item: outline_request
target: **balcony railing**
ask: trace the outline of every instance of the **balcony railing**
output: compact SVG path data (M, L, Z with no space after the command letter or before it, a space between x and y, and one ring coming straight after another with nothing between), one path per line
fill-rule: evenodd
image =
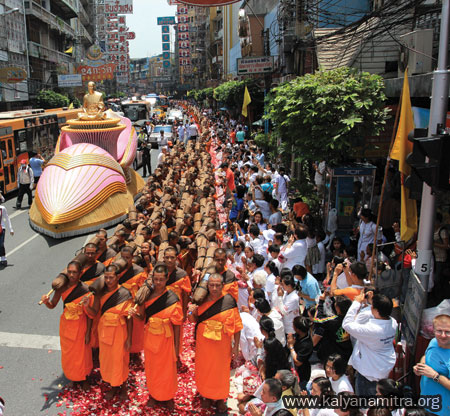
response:
M69 63L73 63L75 59L62 52L51 49L43 45L30 41L28 43L29 56L45 60L56 63L62 63L60 62Z
M32 15L49 25L51 29L53 29L64 33L74 38L76 35L75 30L68 24L61 19L44 8L37 3L33 2L25 2L25 9L27 15Z

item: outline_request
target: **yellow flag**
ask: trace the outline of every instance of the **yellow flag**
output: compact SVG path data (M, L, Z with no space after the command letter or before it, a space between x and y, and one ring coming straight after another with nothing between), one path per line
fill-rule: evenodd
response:
M417 231L417 208L416 201L409 198L409 189L404 186L404 180L410 173L411 169L406 160L407 155L412 152L413 145L408 139L408 135L414 128L414 123L410 97L407 69L405 72L401 102L401 109L397 131L394 143L390 155L391 159L399 160L399 168L401 175L401 240L408 241Z
M66 50L65 49L65 53L70 54L74 53L73 52L73 47L72 46Z
M74 107L73 102L71 102L68 108L69 109L73 109Z
M251 97L248 90L247 86L245 87L244 96L242 110L242 115L246 118L248 114L247 110L247 106L251 103Z

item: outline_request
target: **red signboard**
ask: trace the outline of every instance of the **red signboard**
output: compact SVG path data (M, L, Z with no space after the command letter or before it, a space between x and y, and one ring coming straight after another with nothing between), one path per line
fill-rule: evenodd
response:
M127 32L126 36L128 40L132 40L136 38L135 32Z
M228 5L234 3L236 3L242 0L178 0L182 3L194 6L201 6L208 7L221 6Z
M88 66L79 66L77 72L82 75L82 81L98 81L106 79L113 79L114 73L115 65L110 63L96 67Z

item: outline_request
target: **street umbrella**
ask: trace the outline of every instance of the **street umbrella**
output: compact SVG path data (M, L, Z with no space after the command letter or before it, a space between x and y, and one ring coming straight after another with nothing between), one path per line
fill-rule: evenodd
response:
M253 126L262 126L264 125L264 121L261 119L259 120L258 120L252 123Z
M141 128L145 126L144 125L148 122L150 122L150 120L142 119L140 120L139 120L133 123L133 125Z

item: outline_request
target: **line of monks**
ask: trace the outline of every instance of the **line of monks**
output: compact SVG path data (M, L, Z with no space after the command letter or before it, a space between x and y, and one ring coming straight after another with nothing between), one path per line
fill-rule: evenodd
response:
M135 359L143 350L147 385L150 396L147 406L161 405L173 410L177 387L177 371L181 366L182 324L187 320L196 324L195 379L203 408L214 406L221 412L227 411L226 400L229 394L230 367L232 356L238 354L240 332L242 324L237 306L238 286L234 274L226 268L227 255L224 249L216 248L208 264L205 280L206 296L199 304L189 303L193 285L198 282L200 271L193 270L196 251L186 245L194 238L191 222L193 213L203 210L203 222L207 229L218 228L217 213L213 207L207 213L201 205L207 199L213 201L206 189L214 189L214 174L211 164L201 162L210 159L203 142L210 138L205 134L196 146L191 143L186 152L181 146L176 146L149 180L138 204L138 222L147 224L139 233L143 242L137 247L127 243L127 237L132 240L136 230L126 219L124 229L115 233L115 246L108 246L106 230L99 230L94 243L90 242L83 249L87 261L83 265L74 259L66 268L67 283L55 291L52 298L44 294L40 301L52 310L62 298L63 310L60 321L62 368L66 377L87 391L90 387L87 379L93 368L93 357L98 356L101 378L112 387L104 397L111 400L116 394L122 399L128 398L127 385L130 356ZM181 192L176 192L176 186L185 175L191 180L200 176L207 178L206 182L195 181L187 188L193 197L192 207L187 215L178 240L174 234L175 223L172 214L180 206ZM88 288L99 278L104 280L103 289L93 293ZM154 215L164 199L170 200L165 209ZM117 265L118 258L127 263L123 269ZM167 229L169 238L164 242L163 228ZM155 186L165 190L159 194Z

